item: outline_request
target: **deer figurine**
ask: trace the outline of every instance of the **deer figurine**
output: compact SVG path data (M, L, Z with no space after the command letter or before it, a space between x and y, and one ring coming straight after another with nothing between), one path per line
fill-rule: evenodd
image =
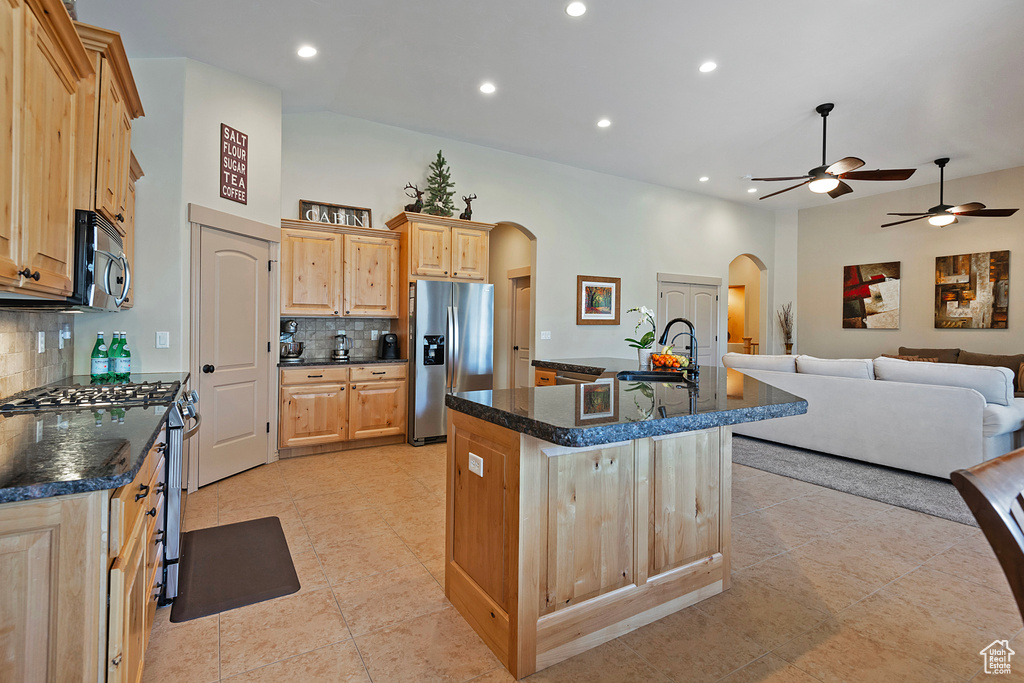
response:
M419 190L418 186L411 184L407 184L404 189L408 190L411 189L414 194L406 193L406 197L415 198L415 202L404 207L404 211L411 212L421 213L423 208L423 197L424 191Z
M463 196L462 199L466 204L466 208L464 212L458 217L463 220L472 220L472 201L478 198L476 194L472 194L468 196Z

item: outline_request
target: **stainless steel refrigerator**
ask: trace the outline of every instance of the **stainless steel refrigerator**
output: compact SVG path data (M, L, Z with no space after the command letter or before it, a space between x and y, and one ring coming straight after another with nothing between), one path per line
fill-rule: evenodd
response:
M415 446L446 439L447 413L444 401L446 393L493 389L493 285L420 280L410 284L410 358L412 363L409 414L409 443Z

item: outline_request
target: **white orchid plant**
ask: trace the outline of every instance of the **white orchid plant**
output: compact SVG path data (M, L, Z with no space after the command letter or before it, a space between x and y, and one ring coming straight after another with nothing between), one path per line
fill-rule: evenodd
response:
M645 306L630 308L626 313L631 313L635 312L639 314L640 318L634 329L635 334L639 334L639 330L644 326L649 325L651 329L638 338L624 338L630 347L640 349L650 349L654 345L656 328L654 314L655 312Z

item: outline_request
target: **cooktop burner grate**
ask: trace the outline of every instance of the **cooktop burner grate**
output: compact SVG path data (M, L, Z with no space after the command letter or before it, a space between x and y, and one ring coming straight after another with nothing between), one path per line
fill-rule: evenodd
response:
M13 413L67 410L116 406L121 407L131 407L169 404L174 400L180 386L179 382L157 382L87 385L76 384L70 385L46 386L26 393L0 405L0 413Z

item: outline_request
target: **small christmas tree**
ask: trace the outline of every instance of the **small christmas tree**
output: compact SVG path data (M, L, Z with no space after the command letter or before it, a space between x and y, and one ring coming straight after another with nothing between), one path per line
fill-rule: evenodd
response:
M453 216L454 206L453 202L454 190L454 185L450 177L450 168L439 149L436 160L429 165L431 173L428 178L427 193L427 200L424 206L424 212L429 214L448 217Z

